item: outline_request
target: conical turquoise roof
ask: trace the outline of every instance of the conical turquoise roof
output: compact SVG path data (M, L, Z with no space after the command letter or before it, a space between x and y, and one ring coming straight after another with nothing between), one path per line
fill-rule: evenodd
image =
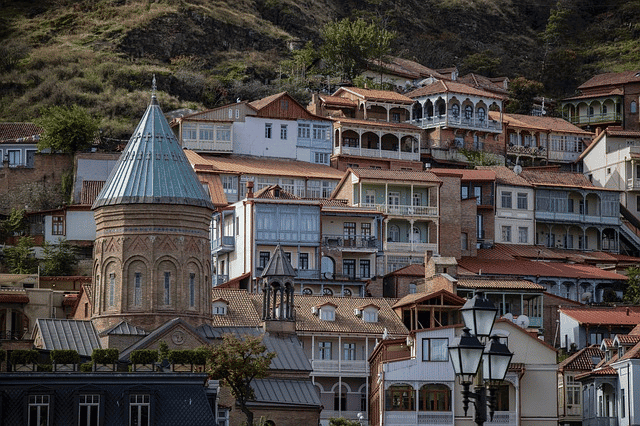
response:
M92 207L94 209L106 205L159 203L166 204L195 205L213 208L212 204L181 148L181 147L164 116L154 93L147 109Z

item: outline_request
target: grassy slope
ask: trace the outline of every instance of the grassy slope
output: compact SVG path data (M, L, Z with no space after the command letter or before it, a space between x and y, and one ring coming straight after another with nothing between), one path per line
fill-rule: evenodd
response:
M37 116L41 107L54 104L80 104L103 119L102 126L107 136L126 138L146 107L152 73L157 76L160 102L165 111L183 107L209 108L237 98L257 98L278 88L263 84L276 78L277 63L288 54L288 42L293 40L318 42L321 26L333 19L359 14L379 17L400 34L394 45L394 54L416 59L431 67L458 66L463 72L474 71L469 67L471 55L484 52L495 61L493 72L497 75L539 77L544 50L539 37L554 1L513 0L409 0L402 2L384 0L375 8L363 0L259 0L215 1L193 0L167 0L150 3L142 0L59 0L40 3L40 10L34 10L31 2L5 2L0 19L0 121L28 121ZM584 64L580 77L596 72L640 68L639 32L640 8L637 1L609 0L622 5L586 11L585 19L589 32L576 28L573 44Z

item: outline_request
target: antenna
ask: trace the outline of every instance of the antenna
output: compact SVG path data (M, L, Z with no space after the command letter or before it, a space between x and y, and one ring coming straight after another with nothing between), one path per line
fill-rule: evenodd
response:
M157 88L156 83L156 79L155 74L153 74L152 83L152 97L156 97L156 90Z

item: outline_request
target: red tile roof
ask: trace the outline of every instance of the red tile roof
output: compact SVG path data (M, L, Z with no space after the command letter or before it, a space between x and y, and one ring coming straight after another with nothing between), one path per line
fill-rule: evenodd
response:
M368 179L410 182L428 183L441 183L442 181L433 173L429 171L416 171L394 170L373 169L358 168L354 169L349 169L353 174L362 179Z
M516 114L511 114L503 113L502 118L503 122L510 127L528 129L540 130L558 133L564 133L575 134L590 138L594 136L594 133L586 131L576 126L564 119L555 117L535 116ZM500 112L489 111L489 116L495 120L499 120Z
M221 157L198 154L189 150L184 150L187 157L196 172L217 172L221 174L233 174L237 175L242 174L257 175L280 176L290 176L294 177L339 180L345 173L331 167L324 165L292 160L232 155L227 157Z
M338 106L350 107L354 108L357 106L357 102L348 98L337 96L323 95L319 95L320 99L327 105Z
M510 289L519 290L531 290L544 291L546 287L527 280L513 279L476 278L460 277L457 282L457 288L476 289L499 289L506 290Z
M508 96L508 89L505 88L503 84L504 79L492 79L475 73L471 73L461 77L459 77L457 81L464 83L470 86L486 90Z
M480 181L491 182L495 181L496 177L496 173L492 170L474 169L460 169L438 168L433 168L429 170L437 175L440 174L444 174L448 175L455 174L461 177L461 181L465 182L472 181Z
M622 334L617 334L614 340L616 340L621 344L625 346L634 345L640 342L640 336L638 335Z
M605 188L598 187L588 180L586 176L580 173L572 172L565 172L561 171L557 168L552 166L553 167L532 167L523 169L520 175L521 176L535 186L567 187L576 188L608 190Z
M378 121L359 119L339 117L329 117L332 121L342 124L348 124L365 126L370 127L390 128L399 129L404 129L411 130L417 132L421 132L420 128L414 125L406 123L400 123L384 121Z
M392 305L393 308L397 308L410 305L417 304L442 297L446 305L457 305L462 306L467 300L444 289L431 293L417 293L409 294L405 296Z
M417 277L424 278L425 274L425 264L411 264L388 274L387 276L413 276Z
M268 96L264 98L253 101L248 103L251 107L258 111L268 105L272 102L286 94L288 93L286 92L281 92L276 94Z
M439 80L435 82L417 89L406 94L406 96L414 99L423 96L442 93L454 93L464 95L471 95L496 99L504 99L504 97L490 92L472 87L466 84L448 81Z
M591 371L596 365L594 362L594 358L602 360L605 354L599 347L593 345L582 349L567 358L558 365L559 370L582 371Z
M604 376L606 375L617 376L617 372L614 368L607 366L602 368L601 368L588 372L576 375L575 378L579 380L579 379L586 378L590 376Z
M334 94L334 96L344 91L352 93L366 100L375 101L380 101L392 103L397 103L412 104L414 101L410 98L402 94L392 91L380 90L366 89L355 87L340 87Z
M477 166L476 168L480 170L491 170L495 173L496 179L496 183L500 184L516 186L523 186L530 187L532 186L528 181L517 174L511 169L505 166Z
M598 74L579 86L578 90L588 89L600 86L621 85L628 83L640 83L640 71L636 70L631 71L617 72Z
M572 101L586 99L591 99L595 97L618 96L624 95L624 91L622 88L612 87L602 87L598 88L592 88L587 90L589 91L585 94L580 94L563 99L566 101Z
M561 307L558 311L578 321L580 324L593 325L612 325L635 326L640 323L640 307Z
M601 279L625 281L626 277L617 273L601 269L594 266L586 265L566 264L558 262L546 262L525 260L481 259L465 257L458 262L459 266L475 274L482 274L516 276L564 277L569 278L596 279Z
M271 185L258 191L254 194L254 198L259 199L281 199L296 200L300 200L301 198L289 192L284 190L278 185ZM276 197L276 192L278 194Z
M29 303L30 300L26 293L8 292L2 292L0 295L0 303L8 303L25 304Z
M0 143L36 143L40 138L40 136L44 129L32 123L0 123Z

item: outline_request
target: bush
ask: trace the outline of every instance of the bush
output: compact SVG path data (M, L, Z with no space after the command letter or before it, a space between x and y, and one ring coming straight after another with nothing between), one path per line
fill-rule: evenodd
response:
M6 350L0 350L0 363L4 362L6 359L6 354L7 356Z
M119 353L118 349L114 348L110 348L108 349L94 349L91 356L93 363L98 364L111 364L116 363L119 357Z
M37 369L38 372L52 372L53 370L53 366L50 364L38 364Z
M168 353L168 358L169 362L176 364L193 364L194 352L195 351L186 349L187 350L170 350Z
M52 361L58 364L76 364L80 362L80 358L78 352L75 350L52 350L50 356Z
M207 360L208 353L205 348L201 347L194 350L193 351L193 358L192 363L195 365L205 365Z
M20 364L30 364L37 363L39 356L39 352L36 350L13 350L10 356L11 364L15 365Z
M83 372L92 372L93 370L93 364L92 362L88 362L80 365L80 371Z
M131 352L130 359L133 364L149 364L154 363L158 361L158 350L142 349L138 349L140 350L135 350Z

